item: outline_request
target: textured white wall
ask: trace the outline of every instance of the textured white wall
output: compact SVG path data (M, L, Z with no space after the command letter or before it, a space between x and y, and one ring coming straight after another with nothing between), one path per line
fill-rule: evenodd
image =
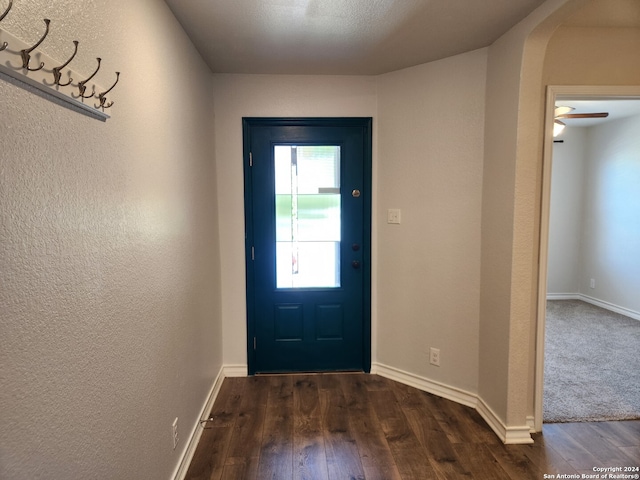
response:
M218 192L221 200L219 208L222 285L222 304L225 364L246 366L246 291L244 245L244 196L243 173L242 117L252 116L261 117L312 117L347 116L376 117L376 77L356 76L294 76L262 75L231 75L215 74L214 79L216 152ZM376 157L374 140L374 183ZM374 135L375 139L376 121L374 117Z
M615 21L608 27L579 27L561 26L554 34L550 41L543 74L546 85L637 85L640 80L640 64L637 60L637 53L640 49L640 4L634 1L622 0L597 1L592 0L592 5L605 3L607 8L619 15L618 21L627 22L635 18L636 27L615 28Z
M225 201L220 206L225 364L246 365L246 330L241 117L247 116L374 116L374 229L373 234L374 360L474 392L477 385L477 335L479 280L479 237L482 164L482 127L486 49L451 59L379 77L286 76L250 75L214 75L218 188ZM429 369L425 346L428 341L441 348L445 359L439 371ZM396 232L386 224L386 211L396 199L403 210L403 223ZM384 158L377 154L378 149L385 149Z
M586 153L587 129L567 127L559 138L563 143L554 144L553 156L549 230L548 273L548 286L547 290L549 294L575 294L579 292L580 261L582 230Z
M482 49L443 60L383 75L378 78L378 145L377 222L379 226L377 232L378 362L455 387L475 393L477 388L480 269L480 239L484 122L484 104L487 49ZM401 225L386 224L386 216L388 208L401 208ZM429 346L441 350L441 367L434 367L429 364Z
M215 164L213 160L211 75L164 3L159 0L95 0L83 2L68 0L17 2L1 26L28 41L37 40L45 16L52 20L51 36L40 47L53 58L66 60L75 38L81 42L75 70L91 74L97 55L103 58L101 85L111 85L116 69L123 73L113 95L112 118L104 123L81 116L0 79L0 478L15 480L54 479L161 479L170 477L221 364L220 284L217 239ZM173 451L169 426L179 416L181 444Z
M587 172L584 196L585 200L585 210L582 234L583 246L581 257L580 292L596 299L640 313L640 135L640 115L605 123L588 129ZM593 278L597 284L592 290L589 282Z
M533 399L537 284L540 177L542 152L544 99L543 66L548 42L553 32L569 13L588 4L590 0L548 0L490 46L487 78L482 213L482 256L480 310L480 353L479 396L499 420L523 436L528 436L527 417L533 413Z
M549 241L548 294L581 294L636 312L640 311L638 296L640 289L640 194L637 189L640 182L640 146L637 134L640 127L640 116L634 116L588 128L567 128L562 136L565 142L554 147L553 161ZM590 278L596 281L595 289L590 287Z

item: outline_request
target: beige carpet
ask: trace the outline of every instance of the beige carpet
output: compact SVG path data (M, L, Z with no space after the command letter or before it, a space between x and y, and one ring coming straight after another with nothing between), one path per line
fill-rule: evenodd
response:
M543 418L545 422L568 422L640 419L640 321L576 300L547 301L545 353L544 408Z

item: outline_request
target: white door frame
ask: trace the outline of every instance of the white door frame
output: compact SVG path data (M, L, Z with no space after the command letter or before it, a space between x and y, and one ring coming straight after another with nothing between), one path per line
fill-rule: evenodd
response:
M545 334L548 260L551 175L553 145L553 115L557 99L570 100L640 99L640 86L585 86L551 85L547 87L546 100L543 157L542 188L540 228L539 267L538 287L537 324L535 362L534 413L534 425L535 431L542 431L543 419L544 351Z

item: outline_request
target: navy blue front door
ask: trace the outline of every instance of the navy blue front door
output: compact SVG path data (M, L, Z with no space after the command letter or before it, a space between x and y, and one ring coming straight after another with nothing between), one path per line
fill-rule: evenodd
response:
M248 340L249 373L349 370L370 371L370 252L371 196L371 118L270 119L246 117L243 121L244 133Z

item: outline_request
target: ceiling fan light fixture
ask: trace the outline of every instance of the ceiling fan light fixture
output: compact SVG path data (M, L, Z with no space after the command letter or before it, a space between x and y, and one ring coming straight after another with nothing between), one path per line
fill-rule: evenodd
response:
M555 107L554 116L556 117L567 114L574 110L575 109L574 107L564 106L557 106Z
M564 123L558 120L554 120L553 131L553 137L556 137L562 133L566 126Z

